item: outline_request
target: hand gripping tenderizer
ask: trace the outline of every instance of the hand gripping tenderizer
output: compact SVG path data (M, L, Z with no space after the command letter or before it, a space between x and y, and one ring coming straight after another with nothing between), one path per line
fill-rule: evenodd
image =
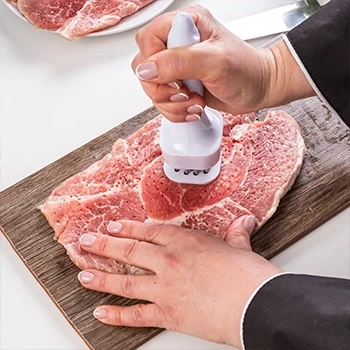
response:
M214 180L220 174L221 160L221 149L223 126L223 120L222 116L219 112L206 106L199 121L175 123L171 122L164 117L162 119L160 131L160 146L162 151L164 162L164 171L167 177L171 180L178 183L193 184L206 184ZM192 45L200 42L200 34L191 16L184 12L179 12L173 20L171 29L168 35L167 49ZM203 86L201 82L197 80L183 80L190 92L195 92L203 96Z

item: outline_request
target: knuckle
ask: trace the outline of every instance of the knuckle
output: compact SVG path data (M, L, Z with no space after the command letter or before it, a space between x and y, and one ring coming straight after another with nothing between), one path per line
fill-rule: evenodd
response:
M237 239L244 240L246 240L247 237L246 237L245 233L240 232L242 231L235 230L230 232L230 237Z
M181 267L183 262L181 258L181 254L172 252L168 252L165 254L165 258L166 262L171 268L178 269Z
M211 14L210 11L206 8L200 5L197 5L197 10L202 14L206 16L207 16Z
M121 284L121 291L123 295L127 297L132 295L133 286L132 285L132 281L130 277L130 276L127 275L123 277Z
M197 12L197 11L202 9L203 7L201 5L197 4L190 4L186 7L190 10L192 10Z
M163 27L165 23L170 23L174 16L175 15L170 12L166 13L164 13L158 16L150 22L143 27L144 28L150 32L153 33L155 33L160 30L158 29L161 25Z
M132 314L132 321L135 323L133 324L141 325L145 325L145 316L143 306L144 305L140 304L133 309Z
M159 23L163 24L164 23L167 21L170 23L174 17L174 13L170 12L165 12L167 13L164 13L156 18L154 22L159 21Z
M128 238L130 238L132 235L134 231L134 223L128 220L122 220L118 221L122 224L122 227L123 237Z
M131 262L133 256L135 251L136 250L139 243L138 241L134 240L129 240L124 243L123 250L123 255L125 262Z
M249 245L249 240L250 242L249 236L246 235L239 231L234 231L230 232L228 239L236 245L239 246L244 246Z
M155 241L160 234L161 234L163 226L158 224L152 224L145 226L145 228L144 237L146 241L151 242Z
M113 314L113 323L116 325L122 325L122 313L120 308L115 308Z
M108 236L106 235L102 235L98 240L96 247L97 252L103 254L106 250L108 240Z
M167 52L168 58L168 62L167 62L169 69L170 72L172 72L172 78L175 79L180 79L183 77L178 75L183 75L182 71L183 73L187 68L190 64L190 55L186 55L178 54L175 50L171 55Z
M135 40L136 44L140 47L140 46L143 41L144 34L146 29L144 27L137 31L137 32L135 36Z
M206 232L200 231L195 232L193 231L189 233L189 234L186 238L188 242L191 246L198 246L204 242L208 236L207 236Z
M211 15L211 12L206 8L198 4L191 4L190 6L189 4L189 9L193 11L194 14L200 14L202 16L207 16Z
M108 281L108 279L107 274L102 273L98 281L98 285L101 290L104 290L106 288Z

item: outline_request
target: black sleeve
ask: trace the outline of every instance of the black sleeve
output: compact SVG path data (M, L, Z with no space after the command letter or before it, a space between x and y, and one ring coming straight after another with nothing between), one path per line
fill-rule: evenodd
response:
M332 0L321 8L308 19L290 31L286 36L315 84L323 96L349 127L350 126L349 93L349 36L350 0Z
M306 275L285 274L276 277L265 284L256 294L249 305L245 314L243 324L243 339L246 350L350 350L350 280Z

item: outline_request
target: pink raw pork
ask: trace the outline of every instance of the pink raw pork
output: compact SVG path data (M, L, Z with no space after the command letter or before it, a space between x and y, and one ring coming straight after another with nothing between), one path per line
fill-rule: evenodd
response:
M67 39L72 40L82 37L90 33L108 28L117 24L125 17L130 16L149 4L155 0L18 0L16 2L19 10L26 18L31 23L38 28L57 32Z
M86 253L79 248L79 236L86 232L107 234L107 226L110 221L124 219L180 225L184 227L208 231L220 237L224 238L230 224L240 216L248 214L254 215L258 223L257 229L263 225L274 213L281 199L293 184L302 166L305 148L298 124L291 116L282 111L270 111L264 121L255 121L255 115L235 116L223 113L225 122L222 149L222 165L219 177L209 185L183 185L171 182L163 173L163 161L159 144L159 131L161 116L155 118L126 140L118 139L109 154L83 171L68 179L54 191L40 208L54 230L59 243L65 247L70 258L80 269L95 268L116 273L138 273L143 270L108 259Z

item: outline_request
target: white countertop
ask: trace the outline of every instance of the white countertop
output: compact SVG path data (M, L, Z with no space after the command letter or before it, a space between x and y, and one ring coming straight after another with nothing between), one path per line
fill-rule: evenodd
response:
M138 113L151 105L130 68L131 61L138 50L133 40L137 29L114 36L85 39L69 42L55 34L34 30L31 26L17 18L0 3L0 115L1 167L0 189L6 188ZM87 349L84 344L30 274L1 235L0 286L0 349L72 349ZM299 272L344 277L349 277L349 208L276 257L272 261L284 270ZM250 0L192 1L176 0L169 10L177 9L188 3L200 3L212 11L215 17L224 23L257 12L292 2L291 0ZM230 349L230 347L212 343L177 333L165 331L140 348L145 349ZM254 43L260 44L261 40Z

